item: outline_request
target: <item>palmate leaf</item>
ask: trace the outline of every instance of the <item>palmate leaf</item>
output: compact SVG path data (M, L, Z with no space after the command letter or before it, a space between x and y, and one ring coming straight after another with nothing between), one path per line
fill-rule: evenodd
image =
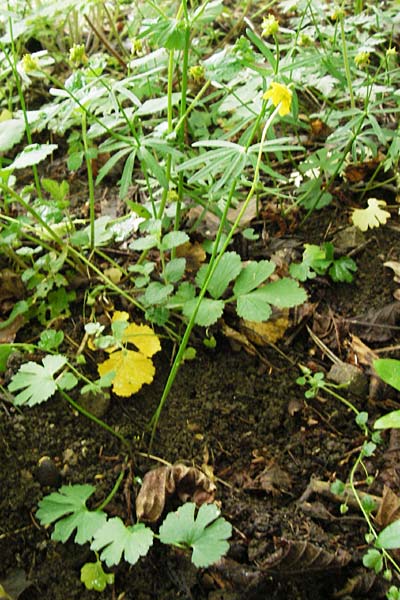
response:
M153 542L153 533L151 529L147 527L142 523L138 523L133 526L125 526L120 517L115 517L108 520L100 529L95 532L93 541L90 548L95 551L102 550L100 557L109 567L120 563L123 554L126 561L133 565L138 561L140 557L146 555Z
M227 540L232 534L232 526L224 519L220 517L220 512L215 504L204 504L199 508L196 520L195 515L196 504L192 503L186 503L175 512L168 514L159 531L160 541L165 544L184 545L193 549L192 562L197 567L206 567L218 561L230 549Z
M14 392L18 390L22 390L14 399L15 405L24 405L33 406L41 403L45 401L53 395L57 389L57 385L54 377L55 373L61 369L67 362L66 357L59 355L48 355L43 358L42 362L43 366L31 361L22 365L19 370L13 377L8 387L9 392Z
M99 376L103 377L109 373L113 372L113 392L122 397L128 397L138 392L144 383L149 384L152 382L155 374L155 368L150 358L139 352L126 349L113 352L108 359L98 365Z
M391 215L388 211L384 210L386 206L386 202L375 198L368 198L368 207L364 209L354 209L351 219L354 225L362 231L367 231L368 228L373 228L378 227L382 224L386 224L386 222Z
M102 511L89 511L86 505L87 499L92 495L95 489L92 485L74 485L72 486L62 486L59 491L48 495L39 502L39 508L36 514L42 525L47 525L57 521L55 528L52 535L52 539L63 542L66 542L76 528L75 542L79 544L83 544L92 539L94 534L106 521L106 514Z

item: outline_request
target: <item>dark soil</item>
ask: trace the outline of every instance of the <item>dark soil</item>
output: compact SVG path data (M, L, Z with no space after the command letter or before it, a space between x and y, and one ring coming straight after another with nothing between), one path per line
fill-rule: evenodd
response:
M185 555L156 543L146 557L133 567L122 563L115 571L115 584L101 593L87 591L80 581L80 567L95 556L86 545L53 543L50 530L40 527L34 516L39 499L55 489L42 480L38 462L44 455L51 458L58 471L52 483L58 486L60 473L63 483L88 483L97 485L94 503L99 502L109 493L121 469L126 454L117 439L75 411L59 397L34 408L18 410L6 401L0 405L0 583L26 575L15 597L24 600L122 599L133 600L192 598L198 600L269 599L385 598L386 583L362 566L362 557L368 548L364 538L367 528L358 508L351 506L346 514L341 514L339 501L332 495L313 492L309 486L311 479L329 483L340 477L345 482L364 439L351 411L329 395L305 401L303 388L296 384L300 363L328 372L332 364L307 333L306 324L318 331L321 338L344 361L355 362L348 320L391 303L396 286L391 271L382 266L386 260L400 260L400 231L386 227L367 235L367 244L361 245L353 255L359 267L353 284L334 284L324 277L309 283L310 300L318 304L308 319L292 326L275 349L271 344L259 348L259 356L251 356L217 332L217 348L208 351L197 343L197 358L182 365L165 407L151 451L153 458L147 457L147 426L160 399L170 364L172 349L167 342L156 358L156 381L129 400L114 397L103 420L133 441L135 450L123 485L107 511L130 520L137 487L131 480L158 466L157 457L172 463L181 462L209 470L217 479L217 496L224 517L232 523L234 530L228 557L208 570L196 570ZM377 392L371 391L359 397L346 396L361 410L367 410L371 420L398 405L393 393ZM366 465L375 479L370 489L361 484L359 490L382 496L383 474L388 472L387 438ZM329 226L316 215L309 221L301 234L307 242L321 242ZM396 344L395 334L386 341L363 340L374 349ZM392 464L391 486L396 482L396 466ZM362 368L368 379L372 369L363 363ZM359 471L355 479L364 482L366 473ZM329 240L335 231L330 225Z

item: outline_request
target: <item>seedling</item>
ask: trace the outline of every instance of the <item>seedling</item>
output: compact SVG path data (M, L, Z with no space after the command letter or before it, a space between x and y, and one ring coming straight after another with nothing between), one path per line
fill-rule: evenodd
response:
M133 565L150 551L154 539L158 539L164 544L175 546L187 550L192 550L191 558L195 567L206 567L218 561L229 549L228 539L232 533L232 526L220 516L220 511L215 504L202 504L196 513L196 504L189 502L183 505L175 512L168 514L160 527L158 536L142 522L127 527L119 517L109 518L102 509L89 510L85 504L96 489L90 485L61 486L59 491L46 496L40 501L36 516L42 525L55 524L51 539L65 543L75 533L74 541L79 544L90 543L93 551L100 552L100 558L94 563L87 563L83 568L81 577L88 589L93 589L95 585L103 589L110 579L104 572L100 561L104 561L108 567L118 565L122 559ZM93 580L99 579L98 583L94 584Z
M350 258L345 256L334 259L334 247L332 243L326 242L321 247L311 244L305 244L304 249L302 263L292 263L290 266L290 274L295 278L301 281L314 278L318 275L324 275L328 274L334 282L344 282L351 283L353 280L353 274L357 269L356 263Z

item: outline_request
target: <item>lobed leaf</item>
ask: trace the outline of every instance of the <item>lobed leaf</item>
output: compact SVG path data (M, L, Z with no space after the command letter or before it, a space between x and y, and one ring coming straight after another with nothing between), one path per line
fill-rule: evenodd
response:
M120 563L123 554L126 561L133 565L138 561L140 557L146 555L153 542L153 533L151 529L147 527L142 523L138 523L133 526L125 526L120 517L114 517L106 522L100 529L96 531L91 547L92 550L97 551L102 550L100 557L109 567Z

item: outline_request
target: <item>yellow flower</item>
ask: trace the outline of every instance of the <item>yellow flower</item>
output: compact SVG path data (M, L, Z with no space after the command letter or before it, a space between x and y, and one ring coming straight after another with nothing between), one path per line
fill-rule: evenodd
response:
M354 61L357 66L361 68L369 64L370 60L370 53L366 51L361 51L355 56Z
M286 86L275 82L271 82L270 87L264 94L263 97L265 99L270 99L276 108L280 104L279 115L284 116L290 113L292 98L292 93L290 89Z
M262 36L265 37L269 37L275 35L279 30L279 22L275 17L273 14L269 14L268 16L263 18L262 27Z

